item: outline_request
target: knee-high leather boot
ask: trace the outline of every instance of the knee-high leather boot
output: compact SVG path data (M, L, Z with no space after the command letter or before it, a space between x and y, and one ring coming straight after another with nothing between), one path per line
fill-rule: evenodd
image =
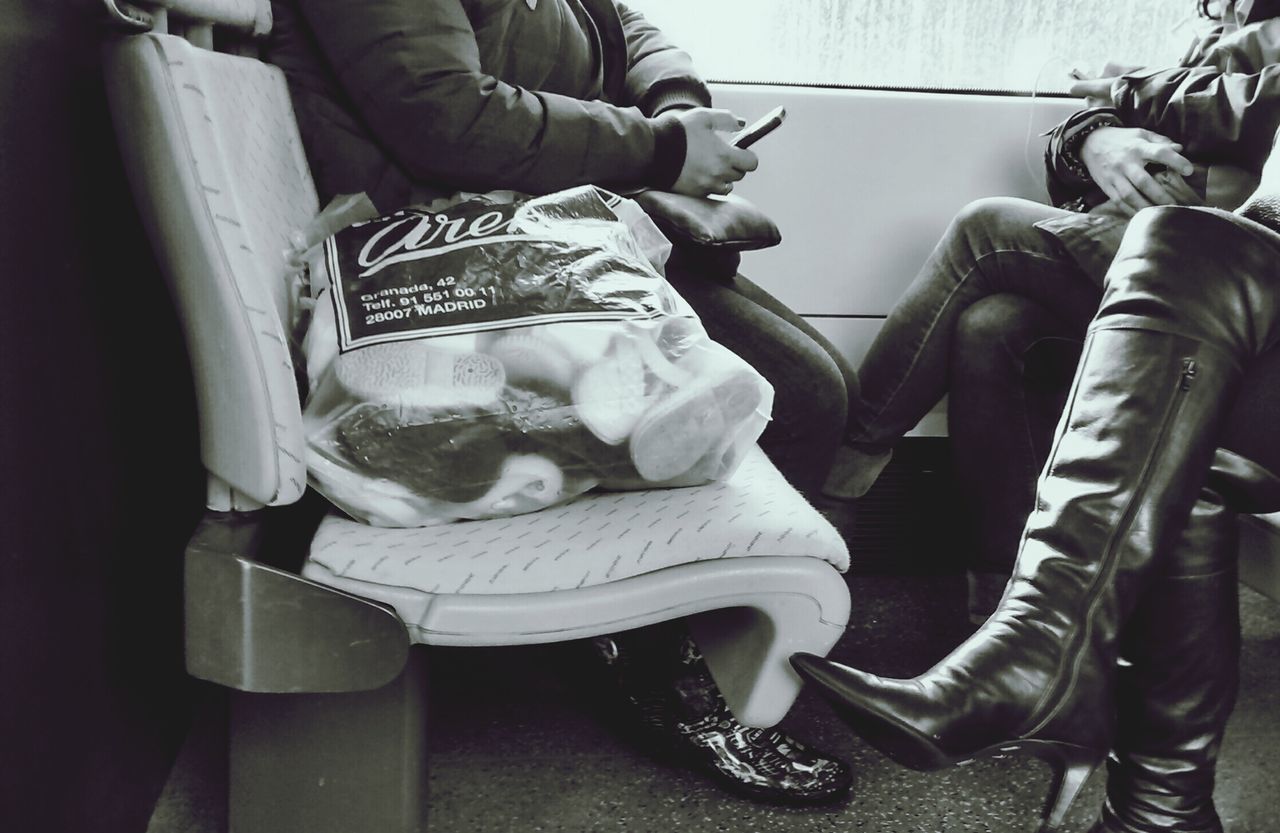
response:
M1028 750L1060 765L1060 778L1046 812L1047 827L1057 827L1085 778L1111 745L1118 634L1169 547L1181 532L1204 483L1225 411L1246 360L1274 342L1280 281L1280 236L1230 214L1209 209L1153 208L1137 214L1109 274L1107 291L1092 325L1048 462L1038 483L1036 509L1028 519L1014 574L997 611L976 633L930 670L911 680L888 680L803 653L792 657L797 671L817 684L845 721L874 746L906 766L927 770L998 751Z
M1135 609L1122 634L1122 663L1117 673L1117 731L1108 765L1107 796L1100 818L1090 833L1221 833L1222 827L1213 802L1217 756L1238 688L1239 631L1237 567L1237 512L1270 512L1280 508L1280 477L1228 451L1218 450L1206 485L1177 544Z
M1236 699L1239 636L1235 560L1235 516L1207 488L1173 554L1180 557L1177 565L1155 577L1127 625L1122 640L1121 656L1126 660L1117 671L1117 729L1108 767L1106 803L1092 833L1156 833L1161 830L1188 833L1221 833L1222 828L1212 801L1215 767L1223 731Z

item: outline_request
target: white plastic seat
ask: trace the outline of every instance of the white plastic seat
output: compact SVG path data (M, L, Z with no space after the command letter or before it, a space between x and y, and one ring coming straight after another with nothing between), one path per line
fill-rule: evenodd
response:
M163 4L138 4L134 33L109 40L104 49L105 80L127 174L186 334L197 392L209 510L186 553L187 666L191 674L231 688L231 827L239 833L368 829L407 831L426 828L425 654L408 644L509 645L584 637L686 616L733 711L749 725L770 726L786 714L800 687L785 658L795 650L825 654L840 636L848 618L847 551L835 530L794 491L757 449L731 481L709 487L593 496L539 515L411 530L384 530L358 524L333 513L319 519L306 489L301 413L286 326L290 288L284 262L291 232L308 223L318 207L282 73L250 55L271 24L268 0L163 0ZM537 560L561 539L555 521L599 526L595 547L576 547L574 533L564 534L565 554Z
M396 610L415 643L459 646L510 645L559 641L629 629L663 620L717 611L692 623L735 714L749 725L770 726L782 719L799 689L785 660L805 642L827 642L824 652L839 639L849 614L847 586L832 571L848 569L848 553L837 531L815 512L756 448L729 481L696 488L589 495L560 507L512 518L421 529L372 528L332 513L319 525L303 575L321 583L388 604Z
M576 591L607 592L635 578L697 563L730 577L757 566L761 560L822 559L841 571L848 567L848 555L838 534L790 486L759 449L753 449L730 480L696 488L589 494L567 504L516 517L419 529L374 528L332 513L319 524L303 574L317 581L391 604L419 642L431 644L492 644L498 632L513 643L542 642L557 634L601 627L626 628L639 611L616 606L599 621L577 606ZM567 607L564 617L549 621L539 615L520 631L493 631L480 621L466 627L445 613L449 604L495 595L506 619L519 619L519 605L535 597L564 594ZM755 588L750 582L739 586L729 578L724 585L731 593ZM826 576L827 564L813 564Z

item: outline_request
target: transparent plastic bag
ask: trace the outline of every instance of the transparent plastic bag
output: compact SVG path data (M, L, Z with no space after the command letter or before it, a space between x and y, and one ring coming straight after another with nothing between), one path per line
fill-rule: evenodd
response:
M507 203L479 197L438 210L412 208L350 226L326 238L310 259L312 303L300 305L308 392L304 410L310 479L317 489L354 518L381 526L421 526L457 520L520 514L553 505L597 487L620 489L692 485L727 477L766 425L774 394L766 381L736 355L710 340L695 315L659 273L670 247L635 204L600 189L585 187L537 198L518 197Z

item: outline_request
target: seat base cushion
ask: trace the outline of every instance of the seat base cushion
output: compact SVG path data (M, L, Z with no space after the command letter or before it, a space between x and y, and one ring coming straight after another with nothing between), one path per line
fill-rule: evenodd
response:
M825 560L841 572L847 569L850 557L841 536L783 477L758 448L753 448L730 480L699 487L645 491L590 494L565 505L522 516L412 529L378 528L359 523L335 512L323 520L312 542L306 574L321 581L331 576L371 586L408 588L432 594L527 594L588 587L692 562L756 556L802 556Z

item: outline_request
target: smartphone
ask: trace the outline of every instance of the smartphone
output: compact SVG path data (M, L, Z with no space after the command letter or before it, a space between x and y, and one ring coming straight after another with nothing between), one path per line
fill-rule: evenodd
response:
M786 112L784 106L779 106L754 123L735 134L730 141L733 146L744 149L749 147L782 124L786 116Z

